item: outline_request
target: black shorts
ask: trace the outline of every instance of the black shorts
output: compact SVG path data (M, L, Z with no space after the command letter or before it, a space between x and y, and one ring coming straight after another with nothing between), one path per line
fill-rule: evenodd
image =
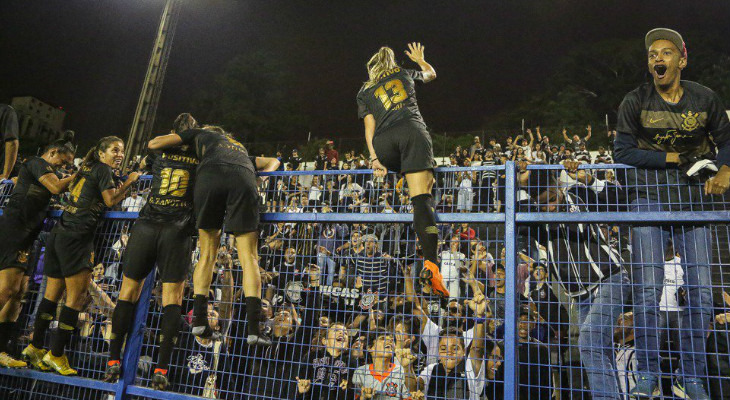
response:
M24 271L25 275L30 276L34 271L35 264L29 262L30 254L34 242L40 232L40 226L29 227L22 221L6 214L0 217L0 270L11 268L16 268Z
M136 221L132 229L123 258L123 275L137 281L144 279L153 269L156 262L162 283L177 283L185 281L191 266L191 256L193 249L192 239L187 228L178 224L156 222L142 219Z
M51 232L47 240L44 261L44 274L49 277L60 279L73 276L85 270L91 271L93 267L94 238L93 234L79 234L63 232Z
M257 231L259 223L259 206L260 202L255 174L247 168L229 165L209 165L197 172L194 194L194 205L198 229L212 230L224 227L226 232L238 234Z
M390 171L405 173L434 169L435 164L430 136L425 127L421 124L410 121L405 121L379 133L373 140L373 146L379 161Z

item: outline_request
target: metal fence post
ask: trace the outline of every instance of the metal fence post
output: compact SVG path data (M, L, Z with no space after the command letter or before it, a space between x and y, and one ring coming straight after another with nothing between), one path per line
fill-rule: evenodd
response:
M517 230L515 221L516 207L516 200L515 195L517 186L516 175L516 164L512 161L507 161L505 172L506 177L505 182L505 264L506 268L505 275L505 306L504 335L505 339L504 374L504 400L513 400L518 398L518 388L519 380L518 376L517 337L517 282L516 241Z
M146 324L147 318L150 311L150 301L154 284L156 271L154 269L146 278L141 295L136 307L133 326L127 338L122 364L122 375L117 384L117 388L115 396L115 400L125 400L127 387L134 384L137 372L137 368L140 356Z

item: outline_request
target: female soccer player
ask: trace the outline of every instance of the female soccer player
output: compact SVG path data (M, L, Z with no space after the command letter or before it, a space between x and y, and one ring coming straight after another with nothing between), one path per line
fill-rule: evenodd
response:
M78 173L72 183L70 200L59 221L53 229L47 240L44 272L48 279L44 296L38 308L38 314L35 322L33 341L22 353L32 365L43 370L50 368L63 375L75 375L76 371L70 367L64 350L77 323L79 312L83 308L93 267L94 233L105 207L112 207L123 199L128 189L140 177L137 172L130 173L126 181L117 188L113 179L113 168L119 168L122 162L124 153L124 143L119 137L109 136L101 139L87 154ZM56 313L58 302L66 290L66 301L58 316L58 330L52 338L50 353L43 349L45 334Z
M112 336L110 344L110 355L104 380L111 382L116 381L121 373L121 353L125 338L133 325L134 313L145 279L157 264L162 282L162 312L160 337L161 341L157 364L153 374L152 382L154 389L163 390L168 386L167 372L173 349L180 332L181 308L184 285L191 262L193 225L193 191L196 169L199 162L194 151L186 145L152 153L145 158L143 167L152 172L152 183L148 200L134 225L124 256L123 282L112 318ZM172 132L181 132L198 126L196 120L187 112L176 117Z
M208 339L214 335L208 324L207 310L208 294L212 278L214 265L220 242L221 231L223 227L234 235L239 257L243 270L243 287L246 297L248 345L271 345L271 340L260 332L259 325L261 319L261 281L258 263L258 248L259 200L255 171L257 167L265 171L274 171L279 167L279 161L272 158L250 157L246 148L220 127L206 126L201 129L193 129L157 137L149 142L148 149L155 150L186 144L193 146L200 161L197 172L197 183L194 190L194 205L197 225L199 232L200 258L193 275L194 287L193 325L192 334Z
M73 161L74 149L72 145L61 141L50 144L40 157L31 157L19 167L18 180L0 219L0 366L11 367L25 367L26 363L12 358L6 351L9 336L13 330L28 277L33 274L33 264L28 262L28 254L41 229L52 195L65 191L74 176L59 179L56 169Z
M433 170L434 162L431 139L416 102L415 80L427 83L436 78L436 71L424 58L424 47L419 43L409 43L405 54L420 67L421 71L404 69L397 65L393 50L388 47L383 47L366 63L369 77L357 95L358 114L364 121L365 135L375 176L384 176L389 169L405 175L414 211L414 229L424 254L424 266L419 275L423 284L441 297L449 298L449 293L443 283L437 262L438 231L435 220L433 198L431 193L434 180Z

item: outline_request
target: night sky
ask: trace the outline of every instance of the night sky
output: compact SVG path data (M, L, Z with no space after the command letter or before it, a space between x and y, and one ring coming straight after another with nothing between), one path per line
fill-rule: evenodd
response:
M408 41L421 41L426 47L426 58L437 69L438 79L419 91L419 102L428 125L438 131L463 131L479 129L490 114L515 104L542 88L546 79L554 72L554 61L578 45L610 38L635 38L638 46L643 46L643 36L651 27L666 26L685 32L708 30L729 39L718 47L730 47L730 1L594 1L590 0L536 1L242 1L186 0L177 30L157 117L170 118L187 108L222 69L223 65L235 55L263 48L285 57L298 78L294 91L304 105L304 112L311 122L309 129L316 136L355 136L363 133L356 115L355 94L366 77L365 62L382 45L391 45L400 55ZM3 21L0 25L0 102L8 102L12 96L30 95L67 110L65 129L74 129L82 144L110 133L126 137L135 109L164 0L3 0L0 9ZM692 36L685 35L691 57ZM400 60L407 66L415 66L403 55ZM643 68L643 60L637 60L637 68Z

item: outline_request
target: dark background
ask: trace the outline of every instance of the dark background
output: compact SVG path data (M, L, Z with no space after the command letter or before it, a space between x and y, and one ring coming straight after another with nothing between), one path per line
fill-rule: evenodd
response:
M581 48L580 62L599 65L606 60L606 50L592 52L592 44L609 40L624 40L636 52L635 71L644 69L643 36L649 29L663 25L683 32L689 51L689 78L693 67L693 40L701 40L720 54L730 54L730 1L597 1L575 0L549 1L411 1L323 2L190 0L183 6L158 112L158 131L166 128L177 113L191 110L211 116L223 115L203 108L218 108L216 87L227 86L219 77L232 59L264 51L288 76L282 89L300 114L295 124L271 132L277 139L303 141L311 131L314 137L362 137L361 123L356 116L355 94L366 77L365 62L382 45L390 45L401 55L408 41L421 41L426 47L426 58L438 71L438 79L419 92L419 102L428 125L435 131L469 131L499 124L519 129L519 122L508 114L528 99L549 91L550 83L561 67L560 60ZM12 96L31 95L67 111L65 128L74 129L82 146L104 135L114 134L126 137L130 127L164 0L83 1L79 0L4 0L0 6L0 102L8 102ZM405 66L415 67L403 54L400 58ZM617 107L619 99L600 108ZM270 132L252 132L248 136L266 135Z

